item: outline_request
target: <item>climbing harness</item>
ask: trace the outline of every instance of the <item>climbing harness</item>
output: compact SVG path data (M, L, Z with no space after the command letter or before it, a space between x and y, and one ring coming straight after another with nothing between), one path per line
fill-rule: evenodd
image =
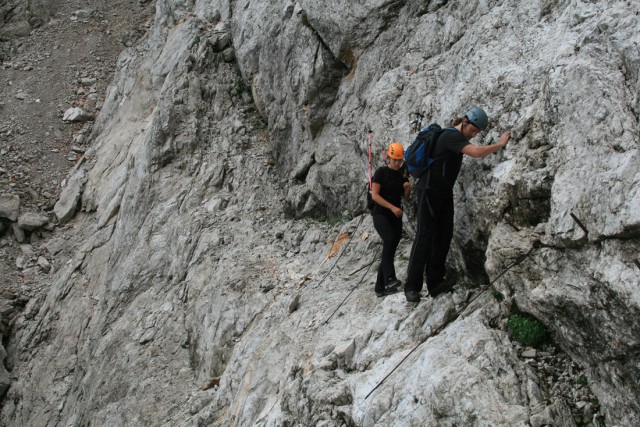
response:
M538 241L534 241L533 245L527 253L518 258L501 272L498 276L491 281L485 286L471 299L452 316L414 347L395 366L365 397L365 400L376 390L383 384L386 379L390 377L409 356L413 353L424 343L430 338L438 334L443 330L454 320L460 316L469 306L473 302L486 291L491 288L493 284L513 267L521 263L531 255L534 250L542 246L542 244Z

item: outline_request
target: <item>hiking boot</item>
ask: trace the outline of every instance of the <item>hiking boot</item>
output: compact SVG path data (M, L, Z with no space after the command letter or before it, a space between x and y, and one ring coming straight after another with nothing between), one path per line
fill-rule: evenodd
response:
M383 291L377 291L375 292L377 297L384 297L398 292L397 288L388 288Z
M434 298L441 294L451 291L456 283L455 279L443 279L439 284L432 289L428 290L429 294Z
M407 302L418 303L420 300L420 293L415 291L405 291L405 295Z
M400 280L396 279L391 279L387 285L387 289L393 289L397 290L402 286L402 282Z

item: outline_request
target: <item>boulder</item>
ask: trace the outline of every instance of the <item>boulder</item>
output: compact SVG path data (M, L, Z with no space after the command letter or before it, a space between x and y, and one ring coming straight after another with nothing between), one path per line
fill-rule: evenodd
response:
M60 224L65 224L74 216L79 204L81 193L81 186L78 180L71 180L62 191L59 198L54 207L54 212Z
M68 122L82 122L93 119L93 115L89 113L78 107L74 107L66 110L63 116L63 121Z
M20 206L20 200L19 196L15 195L2 194L0 197L0 218L4 218L15 222L18 217Z
M41 214L32 212L27 212L20 215L17 222L18 226L22 229L27 231L31 231L35 230L44 226L49 222L49 218Z
M31 27L28 21L18 21L17 22L7 23L0 27L0 36L9 38L18 37L28 37L31 32Z

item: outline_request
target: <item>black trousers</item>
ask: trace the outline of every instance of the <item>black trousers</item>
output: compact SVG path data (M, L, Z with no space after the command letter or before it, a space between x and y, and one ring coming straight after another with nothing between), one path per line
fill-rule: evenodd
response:
M432 195L425 191L418 190L416 193L418 210L417 215L417 226L416 235L412 247L408 268L408 274L405 286L405 291L411 291L420 292L423 287L423 279L426 275L427 289L432 289L443 280L446 272L445 264L453 234L454 216L454 207L453 198L443 198Z
M380 292L384 291L386 285L392 280L396 279L394 263L395 254L401 238L402 230L402 219L397 217L390 212L389 214L383 213L373 213L372 216L374 227L382 239L383 244L380 264L378 270L377 278L375 286L375 291Z

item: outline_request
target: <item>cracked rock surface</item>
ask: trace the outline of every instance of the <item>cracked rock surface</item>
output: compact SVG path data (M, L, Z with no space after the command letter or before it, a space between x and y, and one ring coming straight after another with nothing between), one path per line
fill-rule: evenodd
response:
M360 2L159 0L133 3L143 15L156 11L150 24L123 30L113 81L79 66L72 103L57 108L56 126L73 126L79 151L65 148L49 203L34 204L20 173L0 174L5 191L0 208L16 218L3 217L3 247L20 248L20 267L37 275L31 288L10 286L0 303L10 302L10 316L2 312L4 370L0 370L2 425L327 425L626 426L640 424L638 363L640 211L638 151L640 40L637 30L639 7L635 2ZM401 293L378 299L372 290L380 241L364 208L369 129L374 136L374 167L384 162L379 155L390 141L412 142L415 111L425 112L425 121L448 125L472 104L486 108L491 127L472 142L492 144L505 128L513 133L507 150L482 160L466 159L455 189L456 229L448 266L459 278L453 293L409 305ZM528 312L549 329L554 344L540 349L520 348L504 325L513 312ZM61 23L49 17L49 25L67 30L99 15L96 25L124 11L125 1L106 10L78 5ZM395 266L403 279L416 225L410 203L403 237ZM50 220L36 234L17 225L23 203ZM12 78L12 104L34 99L33 88L23 75ZM29 73L31 65L10 52L3 71ZM89 122L61 120L71 106L95 113ZM26 125L0 130L3 143L28 132ZM33 44L45 25L11 35ZM2 154L3 160L25 156L22 146ZM20 213L11 208L20 195Z

